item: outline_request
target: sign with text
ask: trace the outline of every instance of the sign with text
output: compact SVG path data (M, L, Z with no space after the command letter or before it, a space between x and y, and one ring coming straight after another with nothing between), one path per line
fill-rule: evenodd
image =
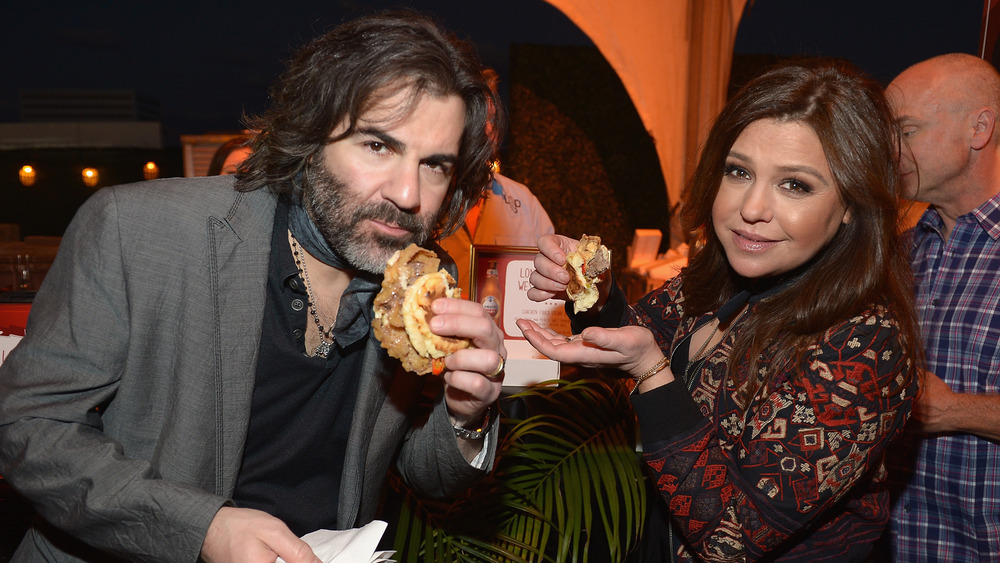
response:
M568 336L571 332L569 320L565 312L563 300L551 299L539 303L530 300L527 295L530 284L529 278L534 269L533 262L538 250L532 247L490 246L473 246L470 277L471 282L470 291L472 299L483 304L490 311L498 305L496 319L506 338L523 340L523 336L515 323L517 319L529 319L544 327Z

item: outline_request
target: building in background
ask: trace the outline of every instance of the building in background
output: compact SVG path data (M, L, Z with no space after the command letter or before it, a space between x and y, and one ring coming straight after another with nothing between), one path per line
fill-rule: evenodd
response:
M36 90L21 90L19 99L21 121L0 123L0 215L0 232L4 238L36 236L60 236L81 203L100 187L160 177L181 175L181 158L177 148L164 148L158 103L129 90Z

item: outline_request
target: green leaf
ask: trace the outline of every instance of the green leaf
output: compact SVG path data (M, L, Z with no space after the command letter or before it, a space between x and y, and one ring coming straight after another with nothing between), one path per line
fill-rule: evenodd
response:
M504 428L510 429L500 444L495 470L464 497L447 503L418 498L396 477L390 483L404 495L394 545L400 562L441 561L540 563L589 560L593 554L591 541L598 533L605 538L609 551L607 559L621 562L637 545L647 507L642 466L636 451L635 421L624 385L616 380L584 379L571 382L558 380L526 390L510 397L533 406L528 411L539 411L522 420L504 419Z

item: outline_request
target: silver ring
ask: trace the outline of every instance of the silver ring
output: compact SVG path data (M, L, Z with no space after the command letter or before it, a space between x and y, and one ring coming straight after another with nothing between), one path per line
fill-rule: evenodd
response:
M499 375L503 372L505 365L505 359L500 355L500 361L496 369L491 373L486 375L487 379L496 380Z

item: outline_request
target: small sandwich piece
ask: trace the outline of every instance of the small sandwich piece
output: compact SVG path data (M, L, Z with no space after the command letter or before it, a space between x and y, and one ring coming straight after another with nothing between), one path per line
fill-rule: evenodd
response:
M387 264L381 290L374 300L374 319L372 325L374 334L391 356L400 360L404 369L421 375L432 372L439 373L443 370L443 358L456 351L471 346L469 339L440 336L433 333L428 324L433 315L430 309L431 302L440 297L459 297L461 292L451 275L444 269L438 270L441 261L434 252L412 244L392 256Z
M567 286L567 295L573 300L575 313L579 313L590 309L596 302L599 296L598 283L610 267L610 251L602 245L600 237L583 235L577 246L576 250L567 254L565 268L573 277Z

